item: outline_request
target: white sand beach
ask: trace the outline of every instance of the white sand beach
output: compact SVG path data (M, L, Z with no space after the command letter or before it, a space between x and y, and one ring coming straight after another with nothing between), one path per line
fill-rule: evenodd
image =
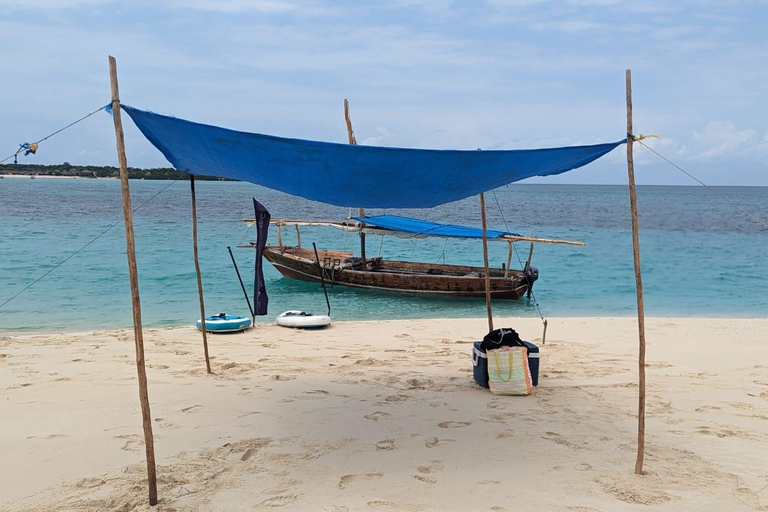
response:
M159 506L147 505L144 455L132 330L0 336L0 460L0 511L247 511L280 508L284 510L501 511L737 511L768 510L768 319L648 318L648 381L646 475L634 475L637 396L637 335L635 318L550 318L538 389L529 397L498 397L474 384L471 372L471 342L481 337L487 327L483 319L356 322L338 323L325 331L305 332L264 325L243 334L209 336L214 376L205 373L200 334L192 328L146 329L146 356L158 468ZM532 342L542 335L539 319L496 319L496 327L511 326Z

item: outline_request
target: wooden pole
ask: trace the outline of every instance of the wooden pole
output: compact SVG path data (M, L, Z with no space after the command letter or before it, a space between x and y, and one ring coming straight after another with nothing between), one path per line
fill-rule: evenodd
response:
M202 334L205 361L207 373L212 373L210 364L207 337L205 318L205 308L202 281L198 253L198 241L197 218L196 204L195 181L194 175L190 174L191 197L192 213L193 235L193 254L196 272L200 307Z
M531 263L534 249L534 244L535 243L531 242L530 247L528 258L526 262L526 267L529 267Z
M109 55L109 63L112 99L111 105L116 137L117 152L119 162L126 241L126 245L132 301L132 305L139 392L143 426L147 467L149 502L152 507L157 504L157 487L154 446L144 353L140 298L138 284L138 275L135 252L135 245L128 177L128 171L123 130L122 126L116 64L115 58Z
M489 328L489 332L494 330L493 325L491 298L490 278L488 254L487 237L486 211L485 208L484 193L480 193L480 198L482 226L482 236L485 276L485 289L487 312Z
M348 136L349 145L357 145L353 130L351 120L349 113L349 104L346 98L344 100L344 112ZM361 231L359 232L361 247L361 258L363 261L364 266L366 262L366 250L365 233ZM360 207L359 210L359 216L365 216L364 208Z
M636 282L639 340L639 357L638 361L639 373L638 426L638 436L637 455L635 469L635 474L641 474L643 469L645 442L645 405L646 401L645 378L645 360L646 344L644 328L644 316L643 293L640 260L639 235L637 204L633 159L633 128L631 82L631 70L627 69L626 74L627 133L627 159L630 199L635 278Z
M508 273L510 268L512 257L513 248L512 246L512 242L508 242L508 256L507 258L505 272L504 276L505 280L508 276Z

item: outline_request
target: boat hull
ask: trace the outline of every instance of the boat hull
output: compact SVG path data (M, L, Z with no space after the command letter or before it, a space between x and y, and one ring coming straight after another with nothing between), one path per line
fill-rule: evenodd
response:
M318 251L324 278L328 284L382 291L456 297L485 297L484 268L478 267L402 262L375 258L363 266L358 262L358 268L352 268L344 262L352 257L352 253L335 251ZM289 247L267 246L263 255L285 277L303 281L320 282L321 269L314 260L314 254L311 250ZM503 270L491 268L491 297L495 299L518 299L528 291L528 283L522 272L511 270L505 279Z

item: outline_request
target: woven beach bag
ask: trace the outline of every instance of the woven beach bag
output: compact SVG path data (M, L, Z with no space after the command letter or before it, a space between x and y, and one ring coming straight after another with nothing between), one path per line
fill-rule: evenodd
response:
M487 351L489 383L490 389L494 394L505 395L529 395L533 389L528 359L527 347L505 347Z

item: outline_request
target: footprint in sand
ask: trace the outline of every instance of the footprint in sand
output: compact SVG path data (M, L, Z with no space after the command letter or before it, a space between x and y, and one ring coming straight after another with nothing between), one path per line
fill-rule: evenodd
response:
M395 395L391 395L384 398L382 402L387 403L396 403L405 401L411 399L411 396L406 394L399 394Z
M163 428L178 428L176 425L168 421L163 418L157 417L159 418L155 418L155 422L158 423L159 426Z
M250 448L245 451L241 457L241 461L247 461L249 460L258 454L258 450L254 448Z
M469 426L472 422L458 421L446 421L438 424L439 428L449 429L450 428L460 428Z
M268 508L276 508L283 507L290 504L294 502L298 499L298 496L294 494L288 494L284 495L280 495L269 498L259 503L254 506L255 509Z
M351 483L355 481L366 480L378 479L384 477L383 473L377 472L375 473L360 474L354 475L356 474L345 475L341 477L338 486L339 489L343 489Z
M553 432L546 432L540 436L543 438L565 446L572 446L572 443L563 438L559 433Z
M273 375L268 379L271 381L286 381L295 380L296 378L295 376L289 375L281 375L277 374L279 375Z
M406 333L403 333L399 334L393 336L396 338L412 338L412 336Z
M367 504L368 506L374 508L380 508L391 509L399 511L418 511L422 508L413 507L399 503L381 500L368 501Z
M452 442L456 440L452 439L440 439L436 437L433 437L425 441L425 446L428 448L432 448L440 445L447 442Z
M181 412L188 413L192 413L196 412L204 406L201 405L195 405L181 409Z
M133 434L126 434L122 435L114 436L115 439L123 440L126 442L122 447L123 450L130 451L139 451L144 444L144 440L141 435Z
M425 483L432 484L436 483L438 481L434 478L425 475L432 475L437 472L441 471L445 467L442 461L436 460L438 461L432 461L427 465L417 467L417 474L413 475L414 478Z
M407 388L411 390L418 390L425 389L429 386L433 384L433 381L429 379L419 379L413 378L407 380L406 383Z
M379 419L391 417L392 416L388 413L381 411L375 411L375 412L364 416L364 418L369 420L378 421Z
M80 480L75 483L75 487L82 488L93 488L98 487L105 484L106 482L105 480L98 478L94 478L84 478Z
M386 439L376 443L376 449L381 451L392 450L395 448L395 440L393 439Z

